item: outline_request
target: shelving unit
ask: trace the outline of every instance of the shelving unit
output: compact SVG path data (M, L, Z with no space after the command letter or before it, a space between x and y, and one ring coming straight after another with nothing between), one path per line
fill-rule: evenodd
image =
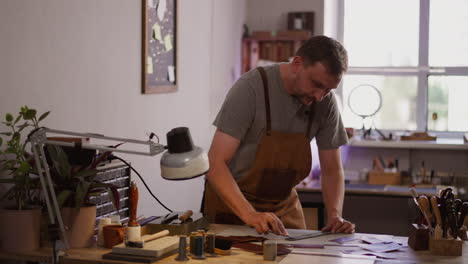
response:
M273 31L261 31L253 32L251 37L243 38L242 43L242 73L246 72L257 66L259 60L262 60L276 62L287 62L289 58L294 56L295 53L304 41L309 39L312 35L311 31L295 30L289 31L281 31L277 32Z
M116 210L111 201L112 200L107 191L102 191L100 195L94 196L89 200L96 205L96 226L98 223L100 218L105 217L109 217L112 215L120 215L121 221L126 221L129 216L129 209L128 192L131 180L131 171L129 166L119 161L113 161L106 165L98 167L98 172L95 179L104 183L112 184L116 186L120 197L120 210Z

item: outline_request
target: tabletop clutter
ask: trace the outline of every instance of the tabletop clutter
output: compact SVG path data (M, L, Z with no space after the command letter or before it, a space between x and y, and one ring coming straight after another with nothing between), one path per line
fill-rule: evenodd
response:
M123 242L112 246L110 252L103 255L104 259L150 263L166 257L173 256L174 261L186 261L190 258L200 260L216 257L230 256L232 252L232 248L253 253L257 255L263 255L263 260L274 261L280 256L295 254L315 256L327 256L360 259L374 258L389 259L398 259L398 254L408 250L406 238L387 235L355 234L333 234L326 232L288 229L289 235L285 237L272 234L265 235L256 233L255 229L245 226L229 226L231 227L218 233L202 230L192 232L188 235L175 235L166 230L153 234L140 236L141 243L129 242L125 237Z
M433 255L450 256L462 256L463 242L467 240L467 226L468 222L466 216L468 209L468 202L463 202L459 199L455 199L452 188L443 188L437 196L428 197L424 195L417 195L416 191L412 188L413 199L420 211L419 220L411 226L410 234L408 241L408 245L415 250L429 250Z
M443 189L438 196L428 197L424 195L418 196L413 188L414 201L420 210L423 220L412 225L409 239L387 235L355 234L334 234L313 230L306 230L288 229L289 236L281 236L273 234L257 234L254 228L246 226L230 226L221 232L209 231L208 227L202 229L179 232L184 229L163 230L151 229L150 234L142 235L142 221L136 221L136 206L138 198L138 191L134 182L130 189L130 215L127 227L110 219L100 219L98 231L98 245L112 250L101 257L107 259L149 263L173 255L176 261L186 261L190 258L201 260L208 258L231 255L231 247L264 256L263 260L274 261L279 256L290 254L313 255L352 258L356 259L363 258L397 259L401 253L409 250L408 245L415 250L428 250L435 255L442 255L461 256L463 240L467 240L466 224L465 217L468 210L468 203L455 199L451 188ZM161 228L169 225L162 225L168 219L179 224L192 221L192 212L188 211L180 214L173 212L156 221Z

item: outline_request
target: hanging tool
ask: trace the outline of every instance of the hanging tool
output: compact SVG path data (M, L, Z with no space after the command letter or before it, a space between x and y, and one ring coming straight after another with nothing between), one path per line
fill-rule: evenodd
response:
M413 198L413 200L416 205L420 210L424 217L427 223L430 232L433 232L433 229L431 225L430 219L423 209L419 203L418 199L418 195L415 188L413 187L410 188L410 193L412 194ZM426 196L423 197L426 197L426 201L423 202L426 203L428 204L424 206L428 208L429 208L429 203Z
M447 199L445 202L445 207L447 218L448 226L450 227L451 231L451 235L452 235L454 239L456 239L458 235L456 210L455 209L454 201L451 199Z
M452 201L454 200L454 196L452 190L452 188L447 188L440 190L440 193L439 208L442 220L443 239L448 237L448 233L449 223L448 216L447 203L449 200Z
M432 226L431 222L432 224L431 218L432 220L432 214L430 210L430 204L428 199L427 196L423 195L422 195L417 198L417 203L426 221L430 231L432 232L433 230Z
M460 211L460 215L458 223L459 223L459 227L462 227L464 224L466 215L468 214L468 202L464 202L461 207Z
M436 221L436 224L434 232L434 238L437 239L441 239L442 237L443 232L442 229L442 219L440 213L440 211L438 205L438 200L436 196L432 196L430 200L432 208L432 211Z
M468 239L467 232L467 228L465 225L465 218L468 212L468 202L464 202L461 207L460 211L460 215L458 221L458 227L460 231L460 236L463 240L467 240Z

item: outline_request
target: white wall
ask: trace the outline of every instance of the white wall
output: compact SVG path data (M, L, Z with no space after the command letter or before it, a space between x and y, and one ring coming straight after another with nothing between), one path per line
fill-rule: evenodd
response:
M306 12L311 11L315 13L314 31L314 35L319 35L323 34L323 20L324 0L251 0L247 0L247 15L246 24L248 25L251 32L255 31L286 30L287 28L287 12Z
M213 130L211 122L221 100L232 82L232 73L235 69L240 49L240 32L245 10L245 1L231 0L220 1L212 0L202 0L194 1L180 0L178 6L178 89L177 93L146 95L141 95L141 0L43 0L39 1L17 0L1 0L0 8L0 114L17 111L21 105L28 105L42 112L48 110L53 111L44 124L48 127L72 131L100 133L111 136L146 139L146 133L154 130L165 144L165 133L175 126L189 126L196 144L206 149L209 147ZM175 210L199 209L203 186L203 178L180 182L166 181L159 177L159 157L124 156L140 171L155 194L169 207ZM158 215L166 212L149 195L141 183L140 188L140 214Z
M210 122L214 119L224 100L225 95L240 75L241 67L241 48L240 44L243 30L243 24L245 23L246 1L230 0L213 0L214 7L212 29L213 33L212 38L211 79L211 87Z

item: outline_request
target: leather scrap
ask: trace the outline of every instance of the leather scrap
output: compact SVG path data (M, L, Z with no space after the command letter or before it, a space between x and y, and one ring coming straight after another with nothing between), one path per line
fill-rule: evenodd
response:
M262 242L266 240L268 240L267 239L263 237L247 236L216 236L216 238L218 238L231 241L234 244L238 243L257 242Z
M250 252L261 255L263 255L263 246L261 245L255 244L248 242L246 243L241 243L233 244L233 247L239 248L244 250ZM278 244L277 247L277 256L280 256L289 254L292 250L287 248L284 246L280 244Z

